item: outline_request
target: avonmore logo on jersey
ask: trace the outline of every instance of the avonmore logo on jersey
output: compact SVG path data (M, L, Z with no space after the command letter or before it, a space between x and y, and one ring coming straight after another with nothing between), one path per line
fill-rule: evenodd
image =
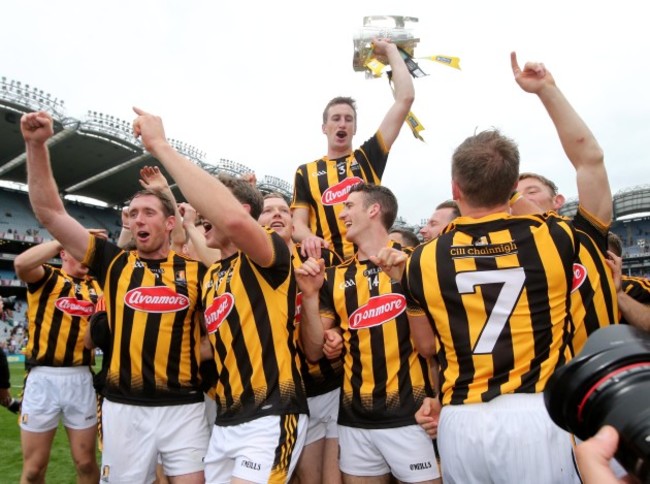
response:
M185 296L177 293L168 287L164 286L156 286L152 287L141 287L133 289L125 294L125 304L134 310L151 313L168 313L181 311L189 307L190 303L189 299Z
M88 318L94 313L94 304L89 301L78 300L73 297L58 298L55 303L55 307L61 311L72 316L78 316Z
M234 296L229 293L225 293L214 299L210 307L205 310L204 314L206 327L209 334L216 332L219 327L230 313L234 305Z
M360 177L350 177L328 188L322 195L321 200L324 205L329 206L344 202L347 200L349 192L354 185L364 182Z
M396 318L406 310L406 300L404 295L391 293L384 295L372 297L365 305L359 308L350 315L349 321L351 329L361 329L381 325Z
M582 265L574 262L573 267L573 276L571 293L575 292L584 282L587 278L587 269Z

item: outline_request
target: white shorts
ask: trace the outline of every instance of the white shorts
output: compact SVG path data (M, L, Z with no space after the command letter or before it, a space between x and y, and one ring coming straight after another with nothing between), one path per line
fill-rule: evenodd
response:
M418 482L435 479L440 476L432 440L419 425L410 425L401 427L382 429L370 429L356 428L339 425L340 468L343 473L353 476L364 477L379 476L391 473L396 478L402 482Z
M204 467L203 462L209 439L209 430L205 417L205 407L203 402L191 404L153 407L121 404L104 399L102 410L104 436L101 473L101 482L129 484L139 482L153 482L155 478L155 468L159 455L166 476L177 476L202 471Z
M324 438L327 439L338 439L338 428L337 424L340 394L340 387L327 393L313 397L307 399L310 413L305 446Z
M487 403L455 405L445 405L441 413L437 441L441 463L444 484L482 482L553 483L580 483L574 460L572 436L553 423L545 407L542 393L532 394L509 394L500 396Z
M291 415L262 417L245 423L229 426L214 426L205 460L205 476L207 484L230 483L233 477L256 483L287 483L293 472L305 442L307 423L307 415L302 414L298 415Z
M57 428L61 418L66 428L79 430L94 427L97 423L97 401L90 370L87 366L79 367L52 367L38 366L30 370L26 381L22 404L20 423L22 429L32 432L45 432Z

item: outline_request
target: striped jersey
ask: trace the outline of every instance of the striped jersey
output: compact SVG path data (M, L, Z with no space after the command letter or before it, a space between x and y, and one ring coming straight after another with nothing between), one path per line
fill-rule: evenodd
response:
M322 316L333 319L342 331L344 346L344 373L338 417L339 424L359 428L392 428L415 424L414 416L426 396L434 396L428 362L418 354L411 336L406 310L406 300L399 281L394 281L370 261L361 261L354 257L337 266L326 269L324 283L320 293L320 311ZM391 242L398 249L400 244Z
M301 366L301 372L306 391L307 398L325 394L340 387L343 373L342 368L342 359L331 360L325 357L321 358L318 362L312 363L307 359L301 346L300 333L301 313L300 315L302 294L298 292L296 301L295 316L295 332L296 344ZM330 267L341 263L340 258L333 252L323 248L321 254L325 263L325 267ZM300 253L300 244L295 244L292 251L292 260L294 269L300 266L304 259Z
M312 233L330 243L330 248L343 259L351 258L356 250L353 244L344 239L345 226L339 218L343 205L352 186L361 182L380 184L387 163L388 153L381 135L379 131L359 148L353 151L350 155L336 159L323 158L300 166L296 169L291 209L304 208L309 210L309 227Z
M63 270L46 264L42 266L45 272L42 279L34 283L27 284L28 324L29 338L25 354L27 367L36 366L46 366L65 367L90 365L94 363L93 351L84 347L84 335L87 330L89 319L95 311L95 305L101 292L100 287L96 280L90 277L77 278L69 275Z
M119 403L154 406L176 405L203 401L198 372L200 361L199 353L200 331L200 281L206 271L202 264L171 251L164 259L153 260L139 257L136 251L124 251L108 241L92 237L83 263L90 267L102 285L110 331L112 350L104 390L105 398Z
M517 217L499 213L476 219L461 217L452 222L446 233L416 248L407 263L403 284L411 300L409 310L416 314L424 312L433 324L439 343L438 357L441 369L442 404L457 404L486 402L501 394L542 392L550 375L568 358L567 346L571 333L568 302L573 278L573 265L578 253L578 241L573 227L564 219L551 212Z
M590 334L601 327L618 323L618 303L615 286L610 269L606 262L607 240L608 227L601 223L580 205L577 213L572 223L576 229L580 245L579 256L574 266L574 277L571 295L571 313L575 333L571 343L571 349L573 356L581 350Z
M217 404L217 425L235 425L264 416L308 413L305 393L301 378L294 334L294 321L296 297L296 287L289 248L278 234L266 228L274 248L274 261L267 267L261 267L240 251L210 266L203 283L205 315L205 322L213 345L218 377L214 394Z
M635 300L646 305L650 305L650 280L646 278L640 277L622 276L621 284L622 290ZM629 324L621 314L620 321L621 324Z

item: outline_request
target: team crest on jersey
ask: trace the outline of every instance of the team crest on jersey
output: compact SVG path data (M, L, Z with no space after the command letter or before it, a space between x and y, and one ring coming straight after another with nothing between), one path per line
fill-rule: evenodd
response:
M350 177L328 188L322 195L321 200L324 205L329 206L338 204L346 201L351 188L355 185L364 182L360 177Z
M587 278L587 269L582 265L574 262L573 267L573 277L572 284L571 293L575 292L584 282Z
M78 316L88 318L94 313L94 304L89 301L79 300L74 297L65 297L55 300L55 307L66 314L73 316Z
M186 274L185 270L180 270L175 272L175 283L179 285L187 285Z
M405 296L401 294L392 293L379 296L371 297L366 304L354 311L349 318L350 329L359 329L368 328L381 325L396 318L406 310L406 300Z
M124 301L127 306L135 310L150 313L168 313L181 311L189 307L190 303L189 298L184 295L177 293L170 288L165 286L154 286L152 287L140 287L133 289L126 293Z
M211 334L217 331L219 327L231 312L234 306L235 298L231 293L224 293L213 300L212 304L206 309L204 314L206 327L209 334Z

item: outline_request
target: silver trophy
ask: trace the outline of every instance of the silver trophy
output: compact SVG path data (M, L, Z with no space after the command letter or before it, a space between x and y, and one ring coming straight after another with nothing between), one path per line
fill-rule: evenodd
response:
M372 39L376 38L389 38L396 44L406 57L411 58L414 56L414 50L420 39L415 35L415 31L411 24L418 22L418 18L405 16L377 15L372 16L365 16L363 20L363 26L353 37L354 48L353 61L353 69L358 72L366 72L367 77L373 77L372 71L371 73L366 64L373 59Z

